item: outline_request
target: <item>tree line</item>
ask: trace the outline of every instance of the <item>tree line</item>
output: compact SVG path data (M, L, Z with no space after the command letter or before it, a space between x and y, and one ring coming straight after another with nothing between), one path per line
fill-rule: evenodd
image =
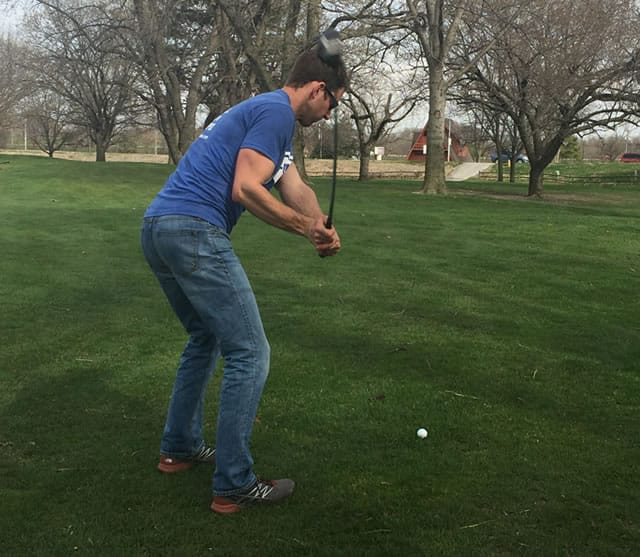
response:
M317 39L320 31L332 25L341 31L347 64L351 71L351 85L340 112L340 125L353 131L357 141L361 179L367 179L369 152L417 107L428 107L427 152L423 192L445 194L445 122L453 110L463 111L472 127L490 137L498 152L526 153L530 161L529 196L542 196L544 170L570 138L638 122L640 93L640 10L635 0L583 0L579 3L548 2L544 0L210 0L206 1L162 0L33 0L20 34L0 39L0 118L19 112L38 125L38 136L44 150L53 153L64 144L70 127L82 127L95 147L96 161L104 161L109 148L128 125L155 126L161 133L171 162L177 163L196 136L203 112L215 116L246 97L281 87L296 56ZM294 156L303 175L305 134L301 128L296 133Z

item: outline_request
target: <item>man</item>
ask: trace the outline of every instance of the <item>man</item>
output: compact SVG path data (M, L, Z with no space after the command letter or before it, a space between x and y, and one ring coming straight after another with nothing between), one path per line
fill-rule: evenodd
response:
M340 240L335 228L325 228L326 218L312 189L303 182L292 160L292 140L296 120L305 127L328 117L344 93L348 81L341 56L323 57L322 46L316 46L300 55L283 89L253 97L231 108L212 122L190 147L177 168L145 213L141 238L144 255L157 278L171 306L189 335L177 372L160 449L159 471L166 473L184 471L197 462L215 463L211 509L219 513L233 513L252 503L276 503L293 493L293 480L257 480L249 445L254 421L268 371L270 350L252 289L228 236L245 208L266 223L307 238L320 256L334 256L340 248ZM219 405L215 450L205 444L202 436L204 395L219 356L225 361ZM269 192L273 185L278 189L280 201Z

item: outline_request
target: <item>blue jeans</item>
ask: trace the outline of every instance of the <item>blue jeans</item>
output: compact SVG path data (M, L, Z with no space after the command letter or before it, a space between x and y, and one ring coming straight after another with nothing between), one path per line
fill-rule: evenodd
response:
M205 390L221 355L225 362L219 403L216 442L216 468L213 479L213 495L232 495L250 486L256 481L249 445L257 410L269 369L270 350L252 288L225 231L197 218L181 216L144 218L141 236L143 253L160 284L173 310L189 335L177 372L160 449L161 454L176 458L187 457L197 452L204 443L202 433Z

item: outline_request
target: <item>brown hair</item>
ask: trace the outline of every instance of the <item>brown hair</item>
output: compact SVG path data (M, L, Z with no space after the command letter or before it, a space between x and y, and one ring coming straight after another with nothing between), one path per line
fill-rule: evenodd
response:
M322 81L326 83L329 90L334 91L348 86L348 80L346 70L341 56L337 56L332 59L330 64L322 60L318 54L318 47L314 46L301 54L296 61L287 79L286 85L297 88L302 86L312 81Z

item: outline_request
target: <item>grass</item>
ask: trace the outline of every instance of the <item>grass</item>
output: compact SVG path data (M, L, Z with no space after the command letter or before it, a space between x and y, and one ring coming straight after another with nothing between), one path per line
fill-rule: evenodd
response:
M548 186L546 201L522 200L527 184L464 183L447 197L413 195L415 181L340 182L335 217L345 247L339 257L321 260L304 241L243 216L233 239L254 286L272 346L272 368L251 443L258 473L266 477L287 475L299 483L293 498L281 506L222 518L208 511L211 471L201 467L177 477L164 477L154 470L173 374L185 337L142 258L137 241L141 215L171 169L163 165L123 163L98 164L25 157L2 157L10 163L0 165L0 229L2 325L0 335L0 542L5 555L197 555L290 556L635 555L640 544L640 401L640 260L640 189L631 187ZM219 373L212 382L206 431L213 442ZM329 179L314 183L324 206L328 203ZM415 437L418 426L430 430L426 441Z
M553 186L559 183L568 183L577 184L582 187L595 184L599 186L631 186L640 187L640 164L596 161L564 161L557 163L552 163L545 170L545 186ZM516 181L528 181L530 168L529 164L517 163L516 168ZM503 165L504 182L508 183L510 167ZM497 174L497 163L486 174Z

